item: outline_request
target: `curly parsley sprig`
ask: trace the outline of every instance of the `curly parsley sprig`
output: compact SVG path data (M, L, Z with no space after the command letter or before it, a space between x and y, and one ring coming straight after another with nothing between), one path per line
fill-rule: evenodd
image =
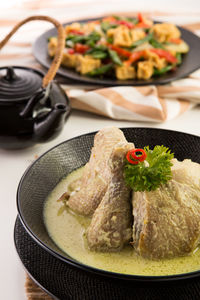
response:
M144 161L140 161L140 155L136 164L131 163L127 158L124 169L124 175L126 184L131 187L135 191L148 191L155 190L162 184L164 184L172 178L171 166L173 165L171 161L174 157L174 155L168 147L156 145L153 150L150 150L148 146L143 149L146 153L146 158ZM136 156L132 159L136 158Z

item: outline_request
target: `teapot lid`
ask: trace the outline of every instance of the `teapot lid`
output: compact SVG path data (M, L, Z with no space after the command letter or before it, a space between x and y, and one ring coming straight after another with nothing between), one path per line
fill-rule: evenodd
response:
M42 72L36 70L31 68L16 66L10 66L6 67L1 67L0 70L0 101L4 101L9 102L26 100L30 98L37 91L42 87L42 82L43 76Z

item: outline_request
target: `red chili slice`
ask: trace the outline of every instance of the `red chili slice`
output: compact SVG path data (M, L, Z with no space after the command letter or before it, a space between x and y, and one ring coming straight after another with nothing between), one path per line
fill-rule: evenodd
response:
M135 149L131 150L131 156L135 159L140 161L144 161L145 160L147 156L145 150L141 149ZM139 152L143 154L141 155L137 155L135 154Z
M140 149L133 149L129 151L128 152L126 156L127 159L129 163L134 164L139 164L137 163L142 162L146 159L147 155L145 151L146 150ZM139 152L143 154L138 156L135 154Z
M138 161L132 160L130 157L131 154L130 151L129 151L126 156L126 160L127 159L129 163L133 164L137 164L140 162Z

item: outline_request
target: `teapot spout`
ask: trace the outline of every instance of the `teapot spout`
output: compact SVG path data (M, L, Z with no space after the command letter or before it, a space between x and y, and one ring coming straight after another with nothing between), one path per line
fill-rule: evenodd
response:
M38 142L46 142L51 140L57 136L60 132L64 126L65 120L69 113L69 107L64 104L60 103L56 103L53 108L48 114L37 119L34 125L34 139Z

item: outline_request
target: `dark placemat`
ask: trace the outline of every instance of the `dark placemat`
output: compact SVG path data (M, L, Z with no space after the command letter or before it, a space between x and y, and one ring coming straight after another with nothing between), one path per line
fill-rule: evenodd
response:
M147 283L143 283L113 279L89 273L82 270L78 270L71 266L67 265L42 249L27 233L17 217L15 228L15 243L18 254L24 266L29 274L37 284L57 299L67 300L71 299L76 300L142 300L200 300L200 279L196 278L191 280L186 280L176 281L169 283L157 283L151 284Z

